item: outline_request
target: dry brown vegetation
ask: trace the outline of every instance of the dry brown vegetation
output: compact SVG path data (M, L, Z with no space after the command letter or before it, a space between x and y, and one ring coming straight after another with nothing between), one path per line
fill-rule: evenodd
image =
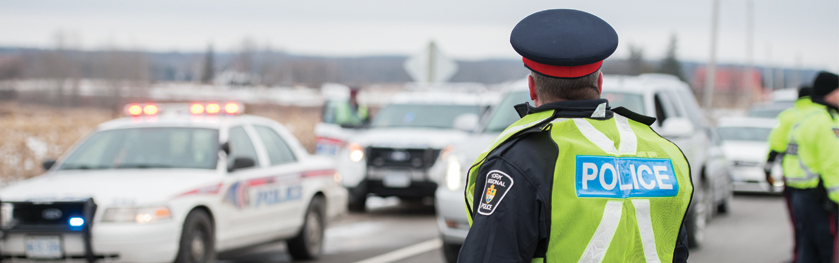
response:
M43 173L41 163L47 159L54 159L58 157L81 137L90 132L99 124L111 119L111 111L107 109L95 108L59 108L39 105L23 104L12 102L0 102L0 185L4 185L10 182L31 177ZM284 124L300 141L309 152L314 152L314 125L320 120L320 108L305 108L290 106L256 105L246 105L246 113L262 116L276 120Z
M77 140L94 129L96 125L110 119L110 111L96 108L58 108L30 105L23 105L12 102L0 103L0 183L4 184L12 181L34 176L42 173L41 162L44 160L58 157Z

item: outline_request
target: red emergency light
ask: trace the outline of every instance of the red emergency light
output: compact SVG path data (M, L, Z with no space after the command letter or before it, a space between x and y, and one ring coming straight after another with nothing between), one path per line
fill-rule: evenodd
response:
M199 115L203 114L212 115L224 114L229 115L240 115L244 108L242 104L238 102L228 102L224 103L212 102L203 103L195 102L190 105L190 113L194 115Z

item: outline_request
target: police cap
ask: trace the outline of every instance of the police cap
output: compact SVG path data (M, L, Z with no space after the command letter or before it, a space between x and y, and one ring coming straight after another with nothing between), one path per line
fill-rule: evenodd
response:
M544 75L562 78L577 78L593 73L600 69L602 62L616 50L618 43L618 36L616 32L608 23L596 16L583 11L567 9L553 9L542 11L529 15L518 23L514 28L510 37L511 44L515 51L523 56L523 60L526 67Z
M822 97L830 93L835 89L839 88L839 78L836 74L824 71L820 71L814 81L813 86L813 93L812 93L814 97Z
M798 98L800 98L804 97L811 96L812 92L812 88L808 86L801 86L798 91Z

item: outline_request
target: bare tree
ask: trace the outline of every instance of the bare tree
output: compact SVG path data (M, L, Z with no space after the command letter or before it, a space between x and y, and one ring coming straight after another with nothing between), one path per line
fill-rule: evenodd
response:
M676 56L678 42L677 37L674 32L671 36L669 45L665 57L661 62L657 71L657 72L667 74L673 75L677 77L681 80L684 80L681 64Z

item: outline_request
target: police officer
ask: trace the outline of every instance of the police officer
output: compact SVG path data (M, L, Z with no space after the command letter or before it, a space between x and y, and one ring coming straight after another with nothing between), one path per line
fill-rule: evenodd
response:
M764 167L765 177L768 184L770 192L773 191L776 183L771 174L775 162L782 160L790 139L790 132L794 124L806 116L811 110L818 109L818 104L814 104L811 99L812 88L807 86L802 86L798 91L798 98L793 107L785 110L780 113L777 118L778 124L771 132L768 138L770 151L767 157L766 163ZM789 215L793 226L795 225L795 217L793 216L789 196L789 188L783 187L783 193L787 206ZM797 258L797 247L796 242L793 242L793 255L792 262L796 262Z
M346 102L338 104L336 108L335 118L335 122L342 125L359 126L369 122L369 113L366 105L359 104L357 97L360 88L356 86L351 86L350 89L349 100Z
M688 256L686 232L683 222L693 191L688 163L678 147L657 134L649 127L656 119L635 113L621 107L612 109L606 99L600 99L602 80L600 69L603 60L614 52L618 43L617 34L610 25L598 17L578 10L557 9L538 12L523 19L513 29L510 39L513 48L522 56L525 66L532 71L528 80L533 107L527 103L514 107L522 118L499 135L469 170L465 194L471 227L459 254L460 262L685 262Z
M839 75L827 72L819 72L813 84L812 99L815 109L807 113L793 126L783 160L784 173L786 185L789 189L790 199L793 212L797 247L797 263L817 262L835 262L836 232L831 230L836 228L836 203L839 203L839 114L837 113L839 105Z

